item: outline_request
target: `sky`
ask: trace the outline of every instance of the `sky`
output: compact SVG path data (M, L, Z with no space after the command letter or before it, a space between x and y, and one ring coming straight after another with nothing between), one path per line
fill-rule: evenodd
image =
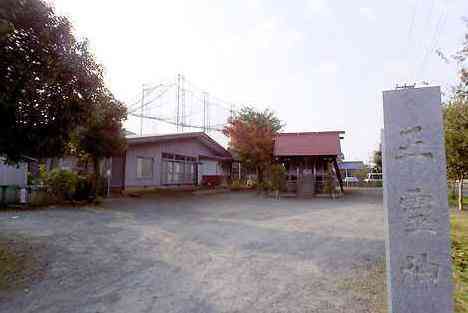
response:
M378 1L298 0L294 1L238 0L169 0L165 1L73 0L49 0L59 14L67 16L72 22L76 35L80 38L88 38L98 61L104 66L106 83L117 98L130 105L141 97L142 85L152 86L175 78L178 73L210 95L238 106L248 104L262 110L266 108L273 110L285 125L284 132L339 130L345 131L342 147L345 159L368 161L373 150L378 149L380 130L383 126L382 105L382 91L395 88L396 84L410 83L440 85L446 95L457 81L457 66L455 62L446 63L434 52L437 48L449 56L460 48L466 31L462 17L468 15L468 0L408 0ZM168 131L162 122L145 122L143 133ZM124 126L135 132L139 132L139 119L130 118ZM175 97L168 97L159 107L174 105ZM226 140L214 131L211 135L224 144Z

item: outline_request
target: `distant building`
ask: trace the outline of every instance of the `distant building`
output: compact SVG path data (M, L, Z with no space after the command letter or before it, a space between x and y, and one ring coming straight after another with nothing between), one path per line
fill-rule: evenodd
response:
M202 132L195 132L191 133L182 133L147 136L127 136L128 148L122 155L111 157L111 188L120 189L152 187L191 186L203 184L215 185L220 183L230 174L232 159L231 155L227 150L206 134Z
M288 178L288 187L289 191L296 191L298 195L314 195L323 192L326 180L329 179L340 186L340 190L343 191L343 186L341 174L338 168L338 162L342 156L340 139L341 141L344 131L328 131L324 132L279 133L275 138L274 155L275 159L283 164L287 170Z
M27 163L23 162L16 165L10 165L5 163L4 159L0 158L0 186L16 186L23 187L27 185Z
M363 161L342 161L338 163L339 168L343 177L356 177L358 172L363 171L361 170L365 169L365 165Z
M28 165L26 161L22 162L17 165L12 165L6 164L4 158L0 158L0 207L6 204L18 202L19 196L18 189L27 186L27 179Z

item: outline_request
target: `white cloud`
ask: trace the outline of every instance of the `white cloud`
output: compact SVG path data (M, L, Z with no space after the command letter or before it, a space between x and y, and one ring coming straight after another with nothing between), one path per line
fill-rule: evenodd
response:
M263 5L262 0L247 0L246 3L246 5L249 9L254 10L259 10L261 9Z
M306 5L306 10L308 14L313 15L327 15L331 14L331 10L328 4L328 0L307 0Z
M323 62L318 65L315 70L316 73L323 74L336 74L338 70L338 66L337 63L330 61L326 61L328 62Z
M367 7L363 7L359 9L359 12L361 16L371 22L373 22L377 20L377 18L373 10L373 9Z

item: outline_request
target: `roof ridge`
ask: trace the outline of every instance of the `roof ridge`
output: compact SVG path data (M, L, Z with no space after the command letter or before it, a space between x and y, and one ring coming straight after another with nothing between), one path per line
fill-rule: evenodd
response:
M335 131L323 131L311 132L313 131L307 132L282 132L276 134L280 136L283 135L299 135L316 134L343 134L346 132L341 130L337 130Z

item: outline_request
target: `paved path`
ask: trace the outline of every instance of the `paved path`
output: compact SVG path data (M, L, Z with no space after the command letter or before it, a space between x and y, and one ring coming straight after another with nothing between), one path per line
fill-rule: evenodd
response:
M27 239L42 249L32 249L45 260L44 277L30 285L27 291L21 290L0 298L0 312L94 313L99 312L127 313L136 312L201 312L364 312L365 303L352 303L346 289L340 289L343 279L352 275L354 268L375 263L384 256L383 212L381 195L378 191L355 192L340 199L284 199L280 200L266 199L250 193L234 193L211 195L108 200L104 208L54 209L24 212L0 212L1 237Z

